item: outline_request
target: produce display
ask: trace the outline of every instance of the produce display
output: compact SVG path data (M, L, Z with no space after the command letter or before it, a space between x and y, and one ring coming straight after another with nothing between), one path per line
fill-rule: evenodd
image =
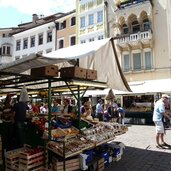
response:
M109 141L115 138L115 136L125 133L127 131L127 127L124 125L123 125L116 123L112 123L102 122L98 124L97 124L90 128L85 128L81 130L80 134L71 138L65 139L67 138L61 139L59 140L61 141L52 141L48 142L48 149L56 153L57 154L66 158L69 157L79 154L84 150L91 148L92 148L101 144ZM64 148L65 145L65 150ZM65 152L65 156L64 155Z
M80 153L84 150L86 149L94 146L94 143L80 136L75 136L75 137L68 139L65 141L66 140L55 142L56 141L52 141L48 142L48 149L52 150L54 152L59 155L63 157L66 157L67 158ZM63 155L64 153L65 150L65 156ZM64 146L65 144L65 148L64 150Z

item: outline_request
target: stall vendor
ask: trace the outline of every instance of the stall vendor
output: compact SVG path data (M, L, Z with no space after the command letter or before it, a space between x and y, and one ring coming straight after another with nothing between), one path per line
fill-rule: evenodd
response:
M72 113L72 107L69 102L69 99L65 99L67 98L63 99L63 105L61 111L61 113L66 114Z

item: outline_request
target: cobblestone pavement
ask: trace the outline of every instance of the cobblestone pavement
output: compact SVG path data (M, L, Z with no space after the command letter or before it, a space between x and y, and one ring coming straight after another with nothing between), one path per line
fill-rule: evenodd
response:
M118 141L124 143L126 147L125 148L124 152L121 159L117 162L113 162L107 167L106 167L105 171L171 171L171 149L160 149L156 148L155 135L155 126L137 125L129 125L128 128L128 132L124 134L117 137L116 137L115 141ZM171 144L171 128L167 129L165 137L165 141L169 144Z

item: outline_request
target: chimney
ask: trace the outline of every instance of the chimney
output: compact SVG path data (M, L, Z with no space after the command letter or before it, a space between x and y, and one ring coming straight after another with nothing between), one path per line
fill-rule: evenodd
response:
M37 14L33 14L32 17L32 22L35 23L37 22L35 21L39 19L39 18Z

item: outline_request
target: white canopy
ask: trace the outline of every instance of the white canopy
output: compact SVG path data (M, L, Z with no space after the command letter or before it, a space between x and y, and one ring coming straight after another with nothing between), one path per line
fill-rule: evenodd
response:
M118 90L126 91L130 91L130 89L124 76L120 67L114 45L114 41L111 37L110 39L105 39L92 42L83 44L80 44L61 49L52 52L47 54L42 55L42 56L38 54L32 55L10 63L0 66L0 72L19 73L21 73L32 68L35 68L49 65L54 64L58 64L60 67L64 65L64 62L69 62L73 60L79 59L79 66L84 68L97 70L98 76L98 81L106 82L108 87L111 88Z
M150 80L144 81L130 82L129 85L130 86L133 93L152 93L163 92L167 92L167 93L171 92L171 79L158 79L156 80Z
M121 91L113 89L114 94L117 95L128 95L143 94L147 94L164 93L171 93L171 79L159 79L155 80L150 80L142 81L128 82L129 85L132 91L132 92L125 91ZM88 90L85 94L85 96L90 96L90 95L94 97L99 96L106 96L108 94L109 90L109 88L107 88L107 89L95 91L93 90Z

